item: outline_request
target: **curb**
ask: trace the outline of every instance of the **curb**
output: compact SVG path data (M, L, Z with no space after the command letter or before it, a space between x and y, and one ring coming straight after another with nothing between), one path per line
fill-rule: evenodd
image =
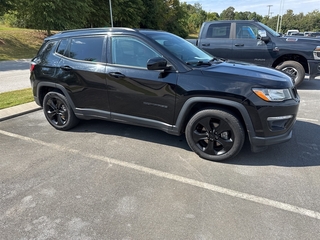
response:
M0 122L16 117L29 113L36 111L41 109L41 107L34 102L30 102L30 103L23 104L8 108L2 109L0 111Z

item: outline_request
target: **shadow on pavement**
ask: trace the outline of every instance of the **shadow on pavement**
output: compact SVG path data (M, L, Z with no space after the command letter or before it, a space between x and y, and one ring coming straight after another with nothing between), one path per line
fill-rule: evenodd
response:
M247 140L241 152L234 158L223 162L223 164L227 164L255 166L265 166L270 165L286 167L297 167L320 166L320 129L319 125L308 122L301 121L297 121L294 128L292 139L289 141L281 144L269 146L267 150L257 153L251 152L250 145ZM192 152L185 139L184 135L178 136L174 136L157 130L129 125L105 121L95 120L90 120L88 121L82 121L79 126L71 130L75 132L95 132L102 134L119 136L171 146L186 150Z

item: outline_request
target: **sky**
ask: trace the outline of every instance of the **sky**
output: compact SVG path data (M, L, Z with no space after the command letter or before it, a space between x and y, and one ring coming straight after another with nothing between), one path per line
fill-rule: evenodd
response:
M270 4L270 16L276 16L280 13L281 14L285 14L288 9L292 9L294 14L298 14L302 12L305 14L314 10L320 10L320 0L270 0L266 1L260 0L240 0L242 1L236 0L180 0L180 2L185 2L189 4L200 3L203 9L207 12L217 12L219 15L224 10L231 6L235 8L235 11L240 12L250 11L251 12L255 12L260 15L264 16L268 15L269 11L269 6ZM282 12L280 6L282 2Z

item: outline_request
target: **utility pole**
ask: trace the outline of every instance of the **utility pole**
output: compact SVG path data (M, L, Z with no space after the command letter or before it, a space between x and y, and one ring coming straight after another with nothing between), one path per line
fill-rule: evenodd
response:
M112 7L111 0L109 0L110 12L110 16L111 26L113 29L113 20L112 11Z
M267 5L268 9L268 17L270 17L270 8L274 5Z
M284 5L284 0L280 0L280 7L278 16L277 25L276 32L280 32L281 31L282 17Z

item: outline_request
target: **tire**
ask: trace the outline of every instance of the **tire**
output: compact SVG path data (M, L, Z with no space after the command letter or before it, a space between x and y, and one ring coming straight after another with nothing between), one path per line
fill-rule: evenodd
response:
M68 103L66 97L63 95L59 93L55 92L49 92L45 95L43 103L43 108L44 114L48 122L55 128L59 130L68 130L74 127L78 124L79 120L75 115L72 109Z
M305 70L303 66L298 62L294 61L286 61L276 66L276 69L280 70L287 74L291 77L293 82L295 86L297 86L301 84L305 77Z
M198 112L190 119L186 127L185 133L187 142L191 149L202 158L213 161L222 161L236 156L242 148L245 140L245 134L244 129L240 121L232 114L226 111L217 109L206 109Z

